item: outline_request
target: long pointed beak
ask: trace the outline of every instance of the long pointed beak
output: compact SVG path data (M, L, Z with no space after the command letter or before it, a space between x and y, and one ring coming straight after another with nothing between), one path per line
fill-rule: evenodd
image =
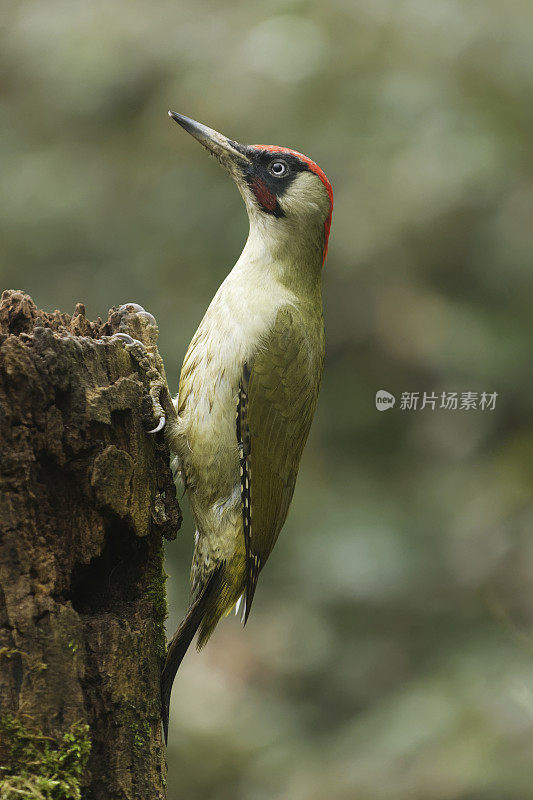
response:
M231 140L220 133L196 121L185 116L169 110L168 114L173 119L216 157L235 178L239 177L236 170L237 165L244 166L251 161L246 154L247 147Z

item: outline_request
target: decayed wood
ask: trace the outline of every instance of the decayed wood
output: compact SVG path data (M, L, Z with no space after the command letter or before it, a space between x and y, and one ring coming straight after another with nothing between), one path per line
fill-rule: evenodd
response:
M78 764L82 768L69 793L44 795L61 798L81 796L86 800L153 800L165 797L165 761L161 738L159 680L165 647L164 622L166 607L161 539L175 537L181 520L163 437L146 435L151 421L143 379L122 343L105 337L119 330L145 335L135 316L112 309L106 323L88 321L81 303L72 315L40 312L30 298L20 291L5 291L0 306L0 676L0 797L7 797L18 781L36 781L31 767L17 766L13 737L34 736L33 743L48 742L48 750L59 754L65 742L80 742ZM84 763L89 738L90 755Z

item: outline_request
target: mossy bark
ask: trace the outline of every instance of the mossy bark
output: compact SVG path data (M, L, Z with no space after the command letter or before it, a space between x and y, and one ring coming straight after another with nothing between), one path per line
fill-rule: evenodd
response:
M80 796L88 800L153 800L165 798L165 760L161 734L159 681L165 647L164 620L166 609L161 540L174 537L181 521L163 435L146 435L151 412L143 379L122 342L107 338L118 330L143 337L134 315L112 309L106 323L88 321L80 304L73 315L44 313L21 291L5 291L0 304L0 719L0 783L40 770L13 755L22 752L17 741L9 742L9 730L48 741L48 750L60 752L67 737L84 733L75 792L41 794L54 799ZM70 772L62 785L70 787Z

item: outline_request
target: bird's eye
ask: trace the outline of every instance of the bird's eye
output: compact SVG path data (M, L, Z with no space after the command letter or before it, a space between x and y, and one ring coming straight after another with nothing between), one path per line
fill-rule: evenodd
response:
M285 175L288 171L288 166L286 162L281 160L274 160L269 166L269 171L273 176L277 177L281 177Z

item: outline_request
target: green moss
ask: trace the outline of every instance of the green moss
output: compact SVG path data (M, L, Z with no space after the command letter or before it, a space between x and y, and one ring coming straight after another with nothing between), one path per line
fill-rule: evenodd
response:
M132 726L134 737L133 736L134 752L139 756L139 751L144 749L148 745L150 740L150 724L145 720L143 721L139 721L134 725Z
M132 747L135 755L138 759L145 748L150 746L151 731L149 722L143 716L141 712L133 703L129 702L125 706L122 713L122 719L123 723L130 733Z
M26 727L17 717L6 715L0 718L0 800L81 800L80 782L90 751L89 727L83 724L75 724L58 740Z
M25 652L19 649L14 648L2 647L0 650L0 658L6 658L8 659L17 656L27 659L29 663L27 667L28 671L43 671L47 669L47 665L41 661L33 659L33 664L29 655Z
M0 658L10 658L16 655L24 656L27 654L22 651L18 649L14 648L2 647L0 650Z
M167 575L163 567L164 553L163 549L161 548L160 556L156 561L155 569L148 588L147 595L153 607L154 631L154 644L162 661L166 654L166 640L165 623L168 613L166 590L166 585Z

